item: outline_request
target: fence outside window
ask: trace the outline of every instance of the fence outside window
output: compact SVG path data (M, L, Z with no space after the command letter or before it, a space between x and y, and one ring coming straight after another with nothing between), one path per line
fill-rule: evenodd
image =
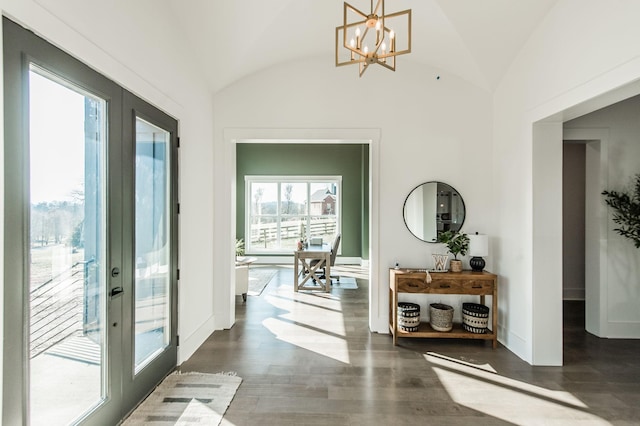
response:
M290 253L296 246L297 241L319 236L329 243L340 230L341 176L304 177L286 176L248 176L245 177L246 203L245 239L248 253Z

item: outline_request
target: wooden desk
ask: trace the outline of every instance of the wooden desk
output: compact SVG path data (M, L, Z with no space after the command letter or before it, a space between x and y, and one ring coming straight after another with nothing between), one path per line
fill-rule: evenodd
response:
M396 345L398 337L429 338L459 338L492 340L493 348L497 348L497 314L498 310L497 275L487 272L463 271L459 273L448 272L444 273L430 273L432 279L431 283L426 283L426 274L423 269L390 269L389 296L389 327L393 337L393 344ZM475 334L464 330L460 324L454 324L453 330L446 332L440 332L433 330L428 322L421 323L417 332L404 331L398 328L397 311L399 293L445 294L476 295L480 296L480 303L484 304L486 295L492 296L491 315L490 319L491 329L482 334Z
M309 245L306 249L294 251L294 291L303 290L323 290L330 293L331 282L330 277L330 267L331 247L328 243L321 245ZM316 272L322 269L324 265L325 271L325 279L322 281ZM310 286L307 282L311 279L319 283L319 286ZM310 260L319 260L316 264L311 267ZM300 271L299 266L302 268Z

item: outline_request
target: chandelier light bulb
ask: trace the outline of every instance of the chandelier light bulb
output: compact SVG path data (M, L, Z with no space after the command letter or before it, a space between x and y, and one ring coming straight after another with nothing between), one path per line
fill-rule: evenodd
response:
M389 36L390 34L390 53L396 52L395 51L396 41L395 36L395 32L392 30L391 29Z

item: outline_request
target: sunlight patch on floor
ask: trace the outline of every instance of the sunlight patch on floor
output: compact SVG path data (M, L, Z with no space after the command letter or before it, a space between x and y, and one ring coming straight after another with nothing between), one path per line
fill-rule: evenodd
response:
M328 293L321 291L294 291L293 281L283 280L276 287L272 286L269 293L263 296L265 301L281 311L275 318L265 319L261 324L280 340L315 353L346 364L350 364L349 350L346 338L347 330L345 324L341 299L339 294Z
M331 275L335 275L346 276L365 280L369 280L369 270L359 265L337 265L331 268Z
M277 292L274 292L266 296L267 302L279 307L273 303L281 304L283 301L286 305L286 309L293 310L291 309L303 310L309 307L323 308L335 311L342 311L342 305L339 296L328 293L320 292L300 292L294 293L289 287L283 290L279 287ZM281 301L276 301L277 298Z
M288 312L277 316L280 318L286 319L309 328L336 335L342 336L346 336L346 332L344 324L343 317L339 304L335 307L331 304L323 303L319 305L312 304L314 300L310 300L303 303L297 302L298 298L287 298L268 296L265 299L275 307ZM316 298L315 300L325 300Z
M287 321L274 318L267 318L262 322L263 326L275 335L280 340L329 358L348 364L350 363L348 347L347 341L343 338L325 332Z
M460 404L488 415L521 425L538 424L545 418L561 419L566 422L579 422L583 424L610 424L604 420L588 412L588 407L569 392L553 390L530 384L496 374L490 366L484 365L478 366L432 353L428 353L424 355L452 400Z
M492 373L498 373L491 365L487 363L483 364L479 364L468 361L464 359L458 359L449 357L445 355L440 354L433 352L426 352L425 357L429 362L433 364L437 364L447 366L453 363L481 370Z

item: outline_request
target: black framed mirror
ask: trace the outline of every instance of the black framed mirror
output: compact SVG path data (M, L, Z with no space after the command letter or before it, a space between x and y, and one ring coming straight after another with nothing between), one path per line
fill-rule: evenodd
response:
M460 193L451 186L445 183L436 181L430 181L417 186L408 194L403 207L403 217L408 230L417 238L426 242L437 242L439 234L447 230L460 231L464 222L466 211L464 201Z

